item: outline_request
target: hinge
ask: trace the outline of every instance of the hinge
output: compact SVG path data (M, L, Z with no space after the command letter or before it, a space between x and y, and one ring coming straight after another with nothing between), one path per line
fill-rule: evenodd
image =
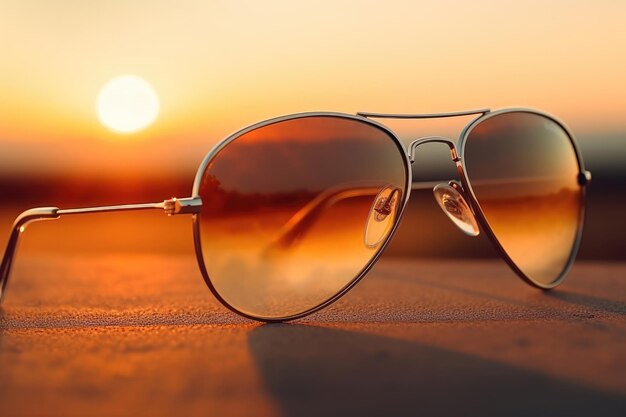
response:
M592 177L592 176L591 172L586 170L587 171L582 172L578 174L578 181L579 185L583 186L588 184L591 181Z
M180 214L196 214L200 212L202 205L202 201L200 197L178 198L174 198L164 201L163 205L165 213L169 216Z

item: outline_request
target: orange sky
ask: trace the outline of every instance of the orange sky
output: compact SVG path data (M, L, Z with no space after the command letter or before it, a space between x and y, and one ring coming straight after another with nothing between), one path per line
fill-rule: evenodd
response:
M0 174L19 174L30 171L75 173L87 170L117 171L132 168L144 172L166 163L192 173L209 148L226 135L250 123L281 114L313 110L403 112L437 112L479 107L529 106L543 109L565 120L577 132L626 131L626 83L623 78L626 73L626 3L622 0L500 2L496 1L372 2L215 1L195 2L155 1L0 1ZM161 113L156 123L141 133L123 136L111 132L99 124L95 109L96 95L106 81L124 72L142 77L153 85L161 100Z

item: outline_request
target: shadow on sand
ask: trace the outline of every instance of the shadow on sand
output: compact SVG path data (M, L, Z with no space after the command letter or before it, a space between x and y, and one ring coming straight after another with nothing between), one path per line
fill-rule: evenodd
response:
M577 293L560 289L557 291L551 291L544 293L549 297L572 304L584 307L601 312L622 315L626 315L626 303L618 301L587 295Z
M625 415L626 396L601 391L541 373L434 347L364 333L302 325L277 324L260 326L250 331L248 343L266 389L285 416L409 416L430 415L453 416L556 416Z

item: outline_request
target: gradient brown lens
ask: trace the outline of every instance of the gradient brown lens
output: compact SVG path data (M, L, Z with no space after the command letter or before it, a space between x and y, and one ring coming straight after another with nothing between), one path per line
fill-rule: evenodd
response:
M529 112L516 111L494 115L477 124L468 134L463 150L464 168L475 197L490 228L497 240L513 262L527 277L541 286L547 287L559 279L565 271L575 248L581 220L583 199L582 187L578 184L579 165L574 146L567 132L555 121L545 116Z
M367 122L346 117L306 115L268 124L243 133L225 146L212 158L203 174L199 192L204 204L198 221L203 260L211 285L221 298L235 310L256 318L277 319L290 317L308 311L331 299L351 283L379 252L391 233L389 221L396 222L405 196L407 179L406 163L400 147L390 134ZM382 226L367 231L373 222L380 222Z

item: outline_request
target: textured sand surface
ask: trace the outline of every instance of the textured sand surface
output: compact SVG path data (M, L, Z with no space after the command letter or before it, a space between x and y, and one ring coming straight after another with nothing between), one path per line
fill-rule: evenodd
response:
M255 415L317 416L340 415L474 415L479 416L626 415L626 263L578 263L560 289L545 293L525 285L501 261L425 261L385 259L349 294L324 311L290 324L263 325L240 318L217 303L202 280L192 256L134 255L43 257L20 258L0 316L0 416L160 416Z

